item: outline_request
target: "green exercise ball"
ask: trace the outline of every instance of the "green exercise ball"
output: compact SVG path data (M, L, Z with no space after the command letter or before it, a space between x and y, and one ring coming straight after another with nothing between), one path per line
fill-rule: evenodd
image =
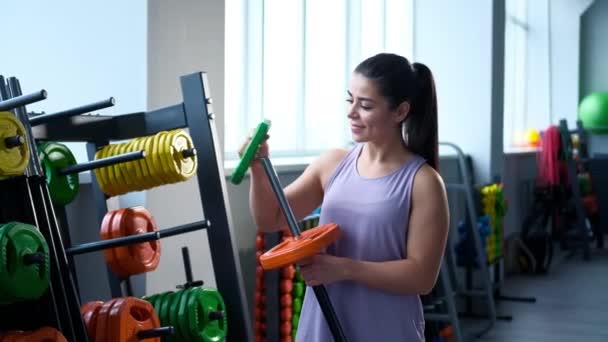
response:
M579 118L582 122L584 127L592 132L602 134L608 134L608 92L596 92L588 95L582 100L579 106Z

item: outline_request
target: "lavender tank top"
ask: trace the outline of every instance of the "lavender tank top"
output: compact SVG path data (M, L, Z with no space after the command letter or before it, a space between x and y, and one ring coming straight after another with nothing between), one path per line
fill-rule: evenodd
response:
M357 144L340 163L328 181L321 209L320 224L331 222L338 224L342 231L342 236L338 241L327 248L326 253L337 256L376 262L404 259L407 253L406 246L406 235L408 227L411 198L414 176L425 160L418 156L411 159L398 169L385 176L374 178L367 178L358 174L356 163L364 144ZM424 341L424 318L420 297L416 295L396 295L349 281L344 281L326 285L332 303L349 342L366 341L406 341L411 342ZM296 342L331 342L333 338L311 287L307 286L296 337Z

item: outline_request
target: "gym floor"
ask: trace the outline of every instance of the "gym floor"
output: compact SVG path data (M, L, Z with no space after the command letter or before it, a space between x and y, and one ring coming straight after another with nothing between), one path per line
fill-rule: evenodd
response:
M593 252L591 261L585 263L579 253L569 258L565 253L558 254L554 260L549 274L537 276L512 276L505 281L503 295L527 297L536 297L537 303L523 303L502 301L498 303L498 315L513 315L512 322L498 321L492 330L476 341L491 342L509 342L516 341L537 342L608 341L608 270L606 266L608 259L608 250ZM475 325L471 322L465 322L463 327L466 333Z

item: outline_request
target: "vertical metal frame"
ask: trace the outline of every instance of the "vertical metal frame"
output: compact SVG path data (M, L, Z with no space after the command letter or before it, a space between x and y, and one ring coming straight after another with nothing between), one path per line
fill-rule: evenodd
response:
M251 313L247 304L238 249L234 238L235 234L229 205L224 172L223 157L217 135L209 88L206 73L196 73L181 77L181 84L186 123L190 130L190 135L197 150L199 165L205 165L197 169L197 177L204 215L211 222L211 226L208 230L208 237L217 286L223 296L227 310L229 325L228 340L233 341L253 341Z

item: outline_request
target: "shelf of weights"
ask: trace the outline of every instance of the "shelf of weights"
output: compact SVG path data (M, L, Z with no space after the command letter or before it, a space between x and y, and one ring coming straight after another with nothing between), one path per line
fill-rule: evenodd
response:
M257 264L256 271L254 321L254 333L256 342L273 342L277 341L284 342L295 341L306 288L303 278L294 265L283 268L278 272L264 272L259 263L260 256L281 241L287 239L290 235L285 233L267 234L258 233L256 239L256 256ZM301 231L316 228L319 224L319 214L312 214L298 223Z
M2 339L20 341L42 340L59 341L87 341L86 332L80 314L79 299L73 276L70 272L58 223L54 212L50 194L32 138L31 128L35 123L28 118L25 105L44 100L48 94L43 90L23 96L17 78L4 79L0 74L0 159L0 335Z
M51 191L50 197L56 194L54 204L65 220L65 205L77 195L78 181L69 176L88 170L94 170L95 175L92 179L93 195L97 209L97 220L101 229L102 240L73 247L60 246L61 253L66 260L62 272L74 279L74 267L66 261L79 254L103 250L107 261L112 300L105 302L88 303L82 306L84 320L80 317L78 296L75 288L72 312L80 327L101 312L122 303L145 306L145 302L132 297L129 275L151 271L157 266L160 255L159 239L210 227L208 234L217 285L221 296L206 293L198 302L217 302L216 309L200 310L212 316L198 317L208 323L207 330L192 325L189 334L182 332L188 330L187 323L174 317L188 318L182 314L191 304L196 306L195 296L164 294L166 300L150 300L157 312L162 304L161 321L166 327L159 328L157 323L152 325L157 328L139 332L149 337L171 333L183 340L197 341L206 338L217 338L223 333L236 340L252 340L250 320L244 298L244 290L231 227L222 163L216 152L220 150L216 137L213 111L207 79L203 72L181 77L183 103L153 111L115 116L80 115L96 109L86 106L53 115L34 115L29 120L37 122L31 129L31 135L39 141L46 141L40 146L43 152L63 149L55 141L86 142L90 162L76 166L75 160L69 160L68 166L54 164L54 168L70 169L68 176L58 177L58 172L46 170L46 181ZM158 230L150 213L144 208L126 208L108 213L107 199L125 193L183 181L196 174L206 219L201 221L167 229ZM117 255L131 252L139 247L139 259L135 263ZM62 230L56 227L55 231L68 235L64 219ZM65 163L70 153L64 150L60 159ZM78 337L70 340L86 341L81 332ZM131 140L125 144L109 144L121 140ZM204 168L196 168L196 160L205 164ZM162 322L162 317L170 317L171 321ZM189 128L192 133L188 135L182 128ZM136 227L138 222L145 222L144 226ZM111 340L123 340L116 337L107 337ZM183 289L180 293L195 291ZM56 148L49 150L48 144Z

